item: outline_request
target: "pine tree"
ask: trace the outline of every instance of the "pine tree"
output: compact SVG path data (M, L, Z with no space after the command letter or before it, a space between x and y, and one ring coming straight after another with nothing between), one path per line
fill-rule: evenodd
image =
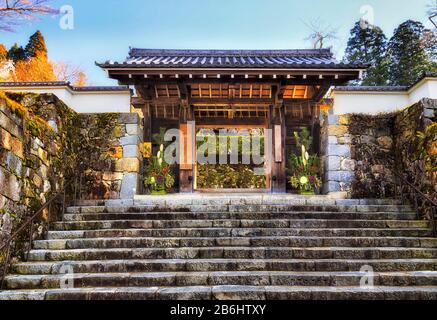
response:
M25 60L26 56L25 51L20 45L19 47L17 43L15 43L10 49L8 52L7 57L9 60L13 60L15 62L23 60Z
M36 55L40 55L46 57L47 57L47 49L44 38L40 31L37 31L31 36L27 45L25 49L27 58L32 58L38 56Z
M7 48L4 46L6 45L0 44L0 61L2 61L7 60L8 52Z
M424 27L423 24L417 21L408 20L400 25L394 32L393 36L390 40L388 46L388 52L390 60L390 81L392 85L411 85L421 77L424 72L431 71L437 71L436 53L437 49L437 42L436 35Z
M388 80L388 60L386 56L387 39L383 32L379 27L371 26L362 27L363 25L362 21L357 21L351 31L351 35L349 39L345 53L344 60L345 62L352 63L359 62L369 64L370 66L361 84L364 85L386 85Z

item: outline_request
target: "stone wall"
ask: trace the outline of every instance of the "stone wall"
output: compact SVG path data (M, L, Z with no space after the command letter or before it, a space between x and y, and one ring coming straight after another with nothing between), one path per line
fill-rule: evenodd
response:
M348 116L339 116L329 115L322 120L321 139L321 155L322 171L324 175L323 193L335 194L341 197L347 197L351 190L352 184L355 178L356 161L352 157L351 147L352 137L349 132L348 125Z
M132 199L141 186L141 173L142 155L140 148L142 141L142 131L138 114L134 113L127 114L80 114L80 121L81 133L83 141L79 152L82 156L78 158L80 170L82 174L81 184L81 198L85 200L96 199Z
M322 160L324 172L324 193L337 193L342 196L356 198L376 198L393 197L395 193L395 177L393 168L402 173L424 192L435 198L437 181L436 176L436 135L437 127L435 115L437 101L425 99L420 102L398 113L374 115L353 114L338 116L327 116L322 122ZM418 138L418 132L422 132L424 137Z
M394 155L397 160L397 171L405 173L406 178L430 198L437 202L437 100L425 99L397 114L394 120L395 124L394 135L395 153ZM425 202L418 198L419 211L424 215L429 217L431 213L430 208L430 204ZM414 200L412 191L407 186L403 186L406 194L413 203Z
M15 226L17 226L29 216L41 207L56 191L60 190L67 179L73 175L74 167L72 149L69 148L69 137L74 136L77 130L74 124L75 114L66 106L55 97L50 95L8 95L0 91L0 215L7 213L12 216ZM31 104L31 108L25 107L26 103ZM37 227L38 232L43 232L42 228ZM48 217L45 211L43 217Z
M142 133L139 116L135 114L78 114L69 108L55 96L50 94L21 94L0 92L0 222L3 214L8 213L12 216L16 226L41 207L52 195L61 190L65 182L76 180L81 183L77 194L79 199L131 199L141 185L141 170L142 156L140 150ZM72 188L68 194L74 193Z

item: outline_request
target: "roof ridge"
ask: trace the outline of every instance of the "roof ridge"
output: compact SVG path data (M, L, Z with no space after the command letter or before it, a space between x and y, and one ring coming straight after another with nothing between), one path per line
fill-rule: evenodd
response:
M309 56L327 56L332 57L333 55L331 49L257 49L253 50L249 49L228 49L224 50L220 49L159 49L137 48L130 48L129 55L131 57L149 55L165 55L188 56L192 55L205 56L213 56L215 55L220 56L222 55L235 56L268 55L286 55Z
M0 82L0 87L35 87L39 86L41 87L48 86L52 86L67 87L73 91L104 91L129 90L129 86L107 86L103 85L91 86L85 86L81 87L72 85L70 82L66 81L22 81L20 82Z

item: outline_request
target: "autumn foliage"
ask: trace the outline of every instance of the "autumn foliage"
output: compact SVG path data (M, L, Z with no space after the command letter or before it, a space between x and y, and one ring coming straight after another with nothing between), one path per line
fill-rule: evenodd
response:
M13 70L5 72L11 75L2 81L26 82L53 81L67 81L76 86L86 86L86 75L81 69L71 64L63 62L58 62L50 61L48 57L48 52L44 37L38 30L30 38L28 43L24 49L16 44L8 50L2 45L0 45L0 62L5 61L9 61L13 62Z
M18 82L31 81L57 81L52 64L48 61L47 57L39 53L36 56L27 60L17 61L15 65L15 71L12 77L14 81Z

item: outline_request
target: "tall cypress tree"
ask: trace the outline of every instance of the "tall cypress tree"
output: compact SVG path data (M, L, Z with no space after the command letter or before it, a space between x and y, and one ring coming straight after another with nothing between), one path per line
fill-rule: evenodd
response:
M423 24L417 21L408 20L400 25L394 32L393 36L390 40L388 46L388 52L390 60L390 81L392 85L411 85L421 77L424 72L429 71L437 71L437 63L435 59L437 50L437 42L436 35L424 27Z
M388 60L386 56L387 39L383 31L379 27L373 26L369 26L363 27L362 21L357 21L351 31L351 35L348 42L344 57L344 61L349 63L362 62L370 65L361 84L364 85L386 85L388 81Z
M8 50L7 57L9 60L13 60L15 62L23 60L27 59L26 58L26 54L24 49L16 43Z
M32 58L37 56L38 55L45 57L47 57L47 49L44 38L40 31L37 31L31 36L27 45L25 49L27 58Z

